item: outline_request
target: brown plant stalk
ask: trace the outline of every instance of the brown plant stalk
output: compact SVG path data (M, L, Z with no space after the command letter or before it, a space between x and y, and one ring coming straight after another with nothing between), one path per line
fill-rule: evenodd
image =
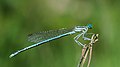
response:
M98 34L93 34L91 38L91 39L90 43L86 45L85 43L85 47L82 48L82 53L79 64L78 63L78 67L83 67L85 62L88 55L89 54L87 67L91 66L90 65L92 54L92 48L93 44L97 42L98 40Z

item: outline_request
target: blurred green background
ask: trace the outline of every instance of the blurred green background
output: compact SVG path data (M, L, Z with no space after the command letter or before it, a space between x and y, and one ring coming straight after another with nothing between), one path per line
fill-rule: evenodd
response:
M98 33L99 35L99 42L96 43L93 47L93 53L91 62L90 67L119 67L120 65L120 43L119 45L120 36L119 38L120 30L119 32L120 26L120 0L0 0L0 66L3 67L22 67L20 66L27 67L77 67L77 64L79 60L79 58L81 54L81 47L76 44L73 39L74 35L69 36L59 39L56 40L37 47L24 52L10 59L9 55L17 50L32 44L34 43L31 43L27 42L27 35L31 33L48 30L52 30L64 28L69 28L80 25L87 25L88 23L92 23L93 25L93 29L92 29L87 32Z

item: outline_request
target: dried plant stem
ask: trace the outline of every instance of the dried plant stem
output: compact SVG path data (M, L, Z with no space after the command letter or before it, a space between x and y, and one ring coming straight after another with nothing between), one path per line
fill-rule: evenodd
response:
M89 48L88 47L84 47L82 50L82 55L80 61L80 66L78 67L83 67L84 63L85 63L87 56L89 52Z
M83 67L85 62L88 55L89 53L89 57L87 67L91 66L90 65L92 54L92 45L96 42L98 41L98 34L93 34L91 38L91 40L89 44L87 46L86 44L84 48L83 46L82 53L82 55L80 59L80 64L79 62L78 67Z
M91 54L89 56L88 63L87 67L91 66L90 65L92 54L92 47L90 47L89 50L90 50L89 54Z

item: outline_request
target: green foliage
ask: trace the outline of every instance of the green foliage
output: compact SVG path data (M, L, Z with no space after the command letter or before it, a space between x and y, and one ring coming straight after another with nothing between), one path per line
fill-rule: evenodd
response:
M93 26L93 28L87 32L95 33L99 33L99 42L96 43L93 47L93 53L92 60L90 66L91 67L116 67L120 66L119 61L120 63L119 56L120 56L119 51L120 44L119 43L120 38L119 37L120 32L119 31L120 26L118 26L120 21L120 12L119 14L120 8L120 1L118 0L113 1L111 0L96 0L98 1L93 0L89 1L85 0L19 0L21 1L15 0L0 0L0 66L5 67L22 67L20 66L29 67L77 67L77 64L79 60L79 58L81 54L81 47L76 44L73 39L74 35L73 35L56 40L38 47L32 49L22 53L15 57L11 59L9 57L10 54L15 51L22 48L32 44L27 42L27 35L31 33L36 32L47 30L51 30L63 28L68 28L73 27L79 25L86 25L90 22Z

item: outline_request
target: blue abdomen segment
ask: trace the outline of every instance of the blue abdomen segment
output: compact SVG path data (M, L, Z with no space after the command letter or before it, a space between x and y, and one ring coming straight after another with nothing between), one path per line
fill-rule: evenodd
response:
M37 43L27 47L17 51L17 52L14 53L9 56L10 58L17 55L18 54L22 52L32 48L40 45L47 42L60 38L64 36L71 35L69 34L74 34L76 32L72 31L70 32L69 32L56 36L55 36L51 38L50 37L47 39L45 41L44 37L42 41L41 39L41 41ZM45 35L45 34L44 33L44 35ZM46 36L47 36L47 35L46 34Z

